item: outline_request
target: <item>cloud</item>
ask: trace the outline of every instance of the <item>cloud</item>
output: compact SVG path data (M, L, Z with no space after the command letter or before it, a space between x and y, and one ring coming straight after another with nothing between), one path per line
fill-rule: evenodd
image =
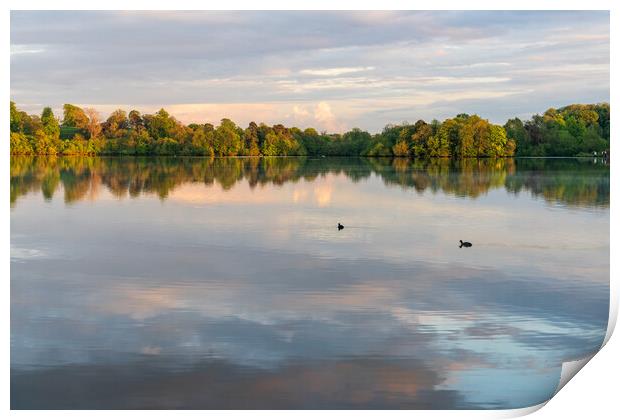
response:
M310 112L304 108L298 105L294 105L293 108L293 116L297 119L304 119L310 116Z
M19 54L34 54L41 53L45 51L45 49L40 47L38 48L34 45L26 46L16 45L12 45L10 49L10 52L11 56Z
M226 112L247 120L284 121L287 115L304 120L302 108L312 114L314 105L325 102L339 118L338 125L325 118L325 124L309 118L320 130L347 129L355 126L378 132L385 124L421 118L447 118L459 112L478 112L498 124L515 115L528 115L569 102L596 102L609 100L609 11L467 12L390 11L386 12L208 12L12 11L11 16L11 97L28 112L40 112L43 104L59 110L63 103L98 104L110 110L122 104L138 104L148 110L166 106L178 106L184 118L221 118ZM364 112L358 112L358 103L364 103ZM510 92L510 104L506 104L506 92Z
M309 69L301 70L300 74L306 75L317 76L339 76L345 74L354 73L372 70L375 68L370 66L368 67L347 67L337 68L315 69Z
M311 105L300 104L292 105L292 112L286 115L284 119L294 125L304 127L317 127L321 130L332 132L339 132L345 130L347 125L345 121L338 119L331 105L327 102L322 101ZM348 118L352 115L349 111Z
M321 123L326 127L333 130L337 124L336 121L335 115L334 115L330 106L327 102L321 102L316 105L314 112L314 116L315 120Z

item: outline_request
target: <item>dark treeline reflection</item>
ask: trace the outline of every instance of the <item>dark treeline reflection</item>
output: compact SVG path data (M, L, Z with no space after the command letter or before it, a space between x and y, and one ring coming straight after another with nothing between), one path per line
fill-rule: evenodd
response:
M403 158L249 158L203 158L129 157L123 158L32 156L12 156L10 170L11 206L23 195L40 190L45 200L50 200L62 184L66 204L96 196L102 185L119 198L153 194L165 199L174 188L186 183L219 184L224 190L229 189L239 182L247 182L251 188L266 184L280 185L301 180L311 181L317 177L329 174L343 174L354 182L377 175L388 185L394 185L420 192L429 191L474 198L494 189L504 188L511 193L527 192L551 202L573 206L609 207L610 182L608 165L591 159L469 159L457 160L443 159L415 160Z

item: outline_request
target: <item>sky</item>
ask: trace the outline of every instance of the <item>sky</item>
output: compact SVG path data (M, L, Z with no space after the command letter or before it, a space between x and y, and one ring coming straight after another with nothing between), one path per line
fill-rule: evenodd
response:
M28 113L40 113L43 106L50 106L59 114L65 102L97 108L104 117L117 108L154 112L163 107L183 122L216 123L226 117L245 127L251 121L338 132L357 127L378 133L386 124L448 118L462 112L477 114L499 124L515 116L523 118L571 103L592 103L609 101L610 87L609 11L354 11L257 12L161 11L11 11L11 100Z

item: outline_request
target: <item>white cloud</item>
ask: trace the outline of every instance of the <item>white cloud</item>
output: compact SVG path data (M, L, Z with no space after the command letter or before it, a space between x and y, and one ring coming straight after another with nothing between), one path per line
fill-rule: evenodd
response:
M33 45L11 45L10 50L10 52L11 56L19 54L35 54L44 52L45 50L44 48L39 46Z
M43 105L60 110L63 103L92 104L104 114L124 104L148 113L164 107L185 122L216 122L226 116L243 125L252 120L270 123L291 123L329 131L356 127L377 132L387 123L430 118L444 119L460 112L477 113L499 124L514 116L527 116L573 102L609 101L609 13L604 11L554 12L245 12L126 12L12 11L11 16L11 99L29 113L40 113Z
M298 119L303 119L307 118L310 114L310 112L304 108L298 105L294 105L293 108L293 116Z
M304 75L319 76L334 77L339 76L345 74L356 73L366 71L374 70L374 67L370 66L365 67L344 67L334 68L312 69L305 69L300 71L300 74Z
M314 112L314 116L315 120L323 125L332 131L336 131L338 128L339 124L338 124L330 106L327 102L321 102L316 105Z

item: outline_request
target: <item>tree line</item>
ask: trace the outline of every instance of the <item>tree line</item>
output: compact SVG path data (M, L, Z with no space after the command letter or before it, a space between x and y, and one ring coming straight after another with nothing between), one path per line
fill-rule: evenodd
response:
M374 134L355 128L343 134L320 133L315 129L251 123L244 129L229 119L222 119L218 127L209 123L184 125L162 108L154 114L142 114L135 109L129 112L119 109L113 112L104 122L95 109L64 104L62 119L57 118L50 107L45 107L40 115L30 115L20 110L10 101L10 148L13 155L170 155L223 156L313 156L442 157L571 156L599 153L609 150L609 104L571 105L557 109L551 109L524 122L517 118L508 120L504 126L493 124L477 115L460 114L441 122L434 120L428 123L420 119L414 124L387 125L380 133Z

